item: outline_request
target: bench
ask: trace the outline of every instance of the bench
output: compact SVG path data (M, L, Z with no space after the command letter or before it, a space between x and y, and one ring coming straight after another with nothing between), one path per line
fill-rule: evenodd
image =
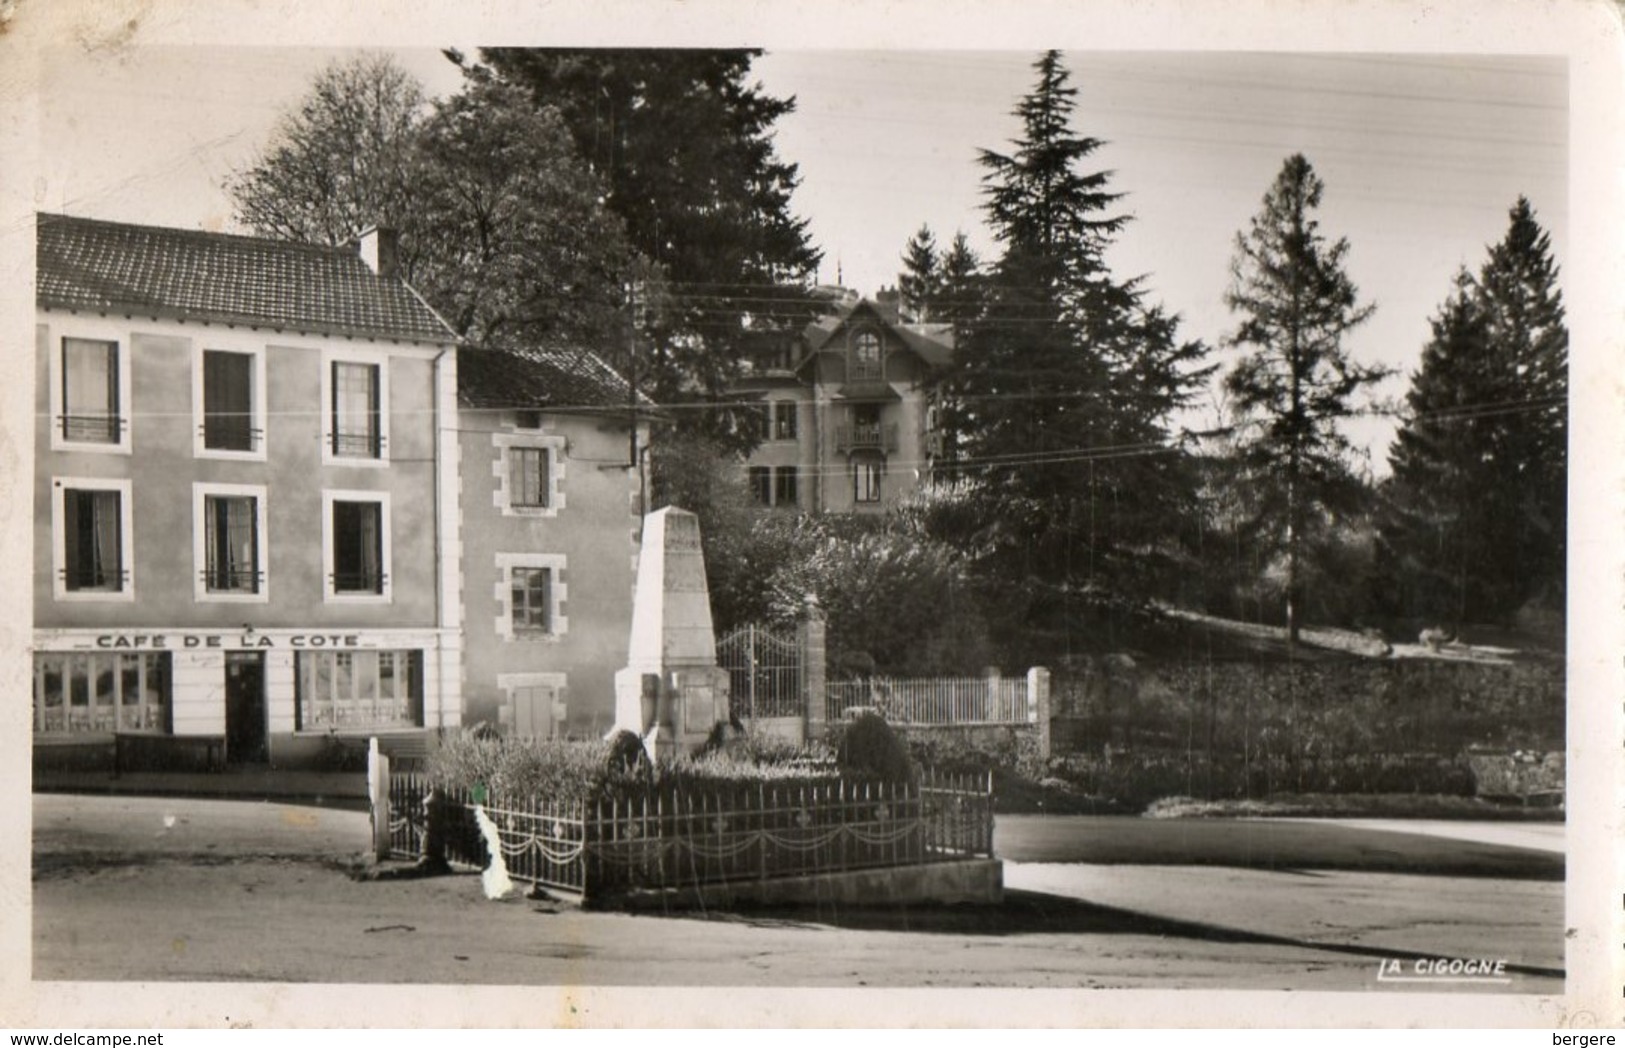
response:
M423 769L435 740L431 732L425 730L371 735L337 735L331 736L354 760L359 767L365 767L371 738L377 737L380 751L390 759L391 767L393 771L413 771Z
M166 735L127 733L114 733L114 760L113 773L115 777L125 772L151 770L172 771L185 770L190 771L201 770L218 773L224 770L226 763L226 739L224 735Z

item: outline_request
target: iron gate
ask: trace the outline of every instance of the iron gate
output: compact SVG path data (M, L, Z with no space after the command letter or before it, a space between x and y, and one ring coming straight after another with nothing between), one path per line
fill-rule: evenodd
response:
M717 643L718 662L730 675L730 712L738 721L777 717L802 717L805 711L802 652L794 636L787 638L757 626L748 625L726 636Z

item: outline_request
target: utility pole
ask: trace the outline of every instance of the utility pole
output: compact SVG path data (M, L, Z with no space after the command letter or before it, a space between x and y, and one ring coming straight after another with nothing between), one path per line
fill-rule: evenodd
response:
M645 473L638 437L637 335L639 326L638 282L634 280L628 283L628 312L626 376L629 393L628 413L629 433L628 468L636 472L640 510L644 515L649 511Z

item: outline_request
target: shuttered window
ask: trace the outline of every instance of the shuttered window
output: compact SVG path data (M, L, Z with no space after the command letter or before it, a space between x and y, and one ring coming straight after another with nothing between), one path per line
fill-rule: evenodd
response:
M255 358L252 354L205 349L203 356L204 446L210 450L252 451L256 446L260 431L255 425L253 405L253 375Z

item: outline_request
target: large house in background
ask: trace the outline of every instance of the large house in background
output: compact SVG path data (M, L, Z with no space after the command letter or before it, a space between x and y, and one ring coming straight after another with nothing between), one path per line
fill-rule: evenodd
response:
M879 302L850 295L833 302L830 311L798 332L764 332L755 342L736 393L759 402L764 438L744 464L753 495L762 505L811 512L874 512L918 487L929 474L937 454L935 417L928 379L952 360L952 335L948 325L905 322L899 318L895 302Z
M486 720L528 735L606 726L613 718L613 672L624 664L640 503L619 379L587 355L499 356L467 347L394 271L391 236L372 230L349 250L41 214L38 218L33 693L36 751L108 748L116 734L218 741L226 761L294 765L315 757L329 736L410 735Z

